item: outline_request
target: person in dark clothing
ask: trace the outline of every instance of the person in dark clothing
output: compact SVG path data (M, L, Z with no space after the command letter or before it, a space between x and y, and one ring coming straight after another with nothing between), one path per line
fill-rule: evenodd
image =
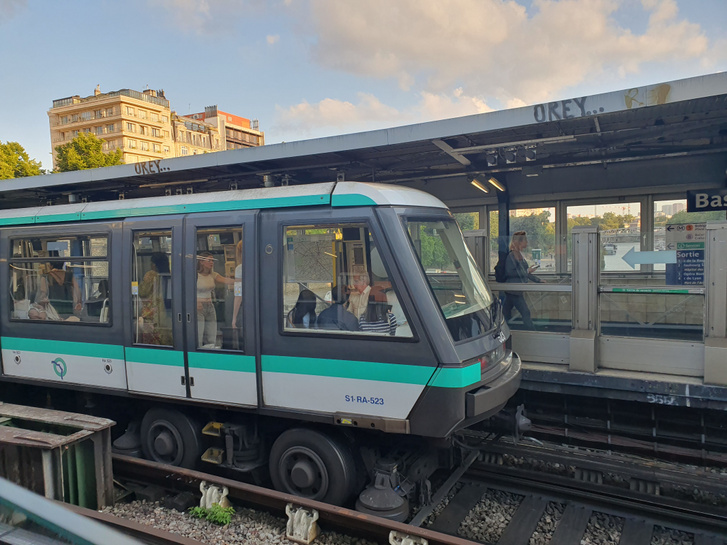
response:
M347 331L358 331L360 330L358 321L354 315L344 307L348 299L348 293L346 285L340 286L333 286L331 291L332 305L321 312L318 317L317 322L317 326L321 329Z
M38 299L43 303L50 302L59 314L67 316L74 314L80 313L82 307L80 290L72 271L64 269L65 262L61 261L54 261L49 263L46 274L41 278L40 286L41 294Z
M314 328L316 323L316 315L315 310L317 302L315 294L311 290L303 289L300 293L295 306L288 314L286 320L286 326L296 328L306 328L304 329Z
M538 268L537 265L529 267L522 253L528 244L526 233L525 231L517 231L513 235L510 245L510 252L507 257L505 269L507 283L526 283L530 281L539 283L543 281L532 273ZM511 318L512 312L512 308L515 307L521 315L525 328L531 330L536 329L531 317L531 313L524 296L523 292L505 292L505 298L503 310L503 314L508 323Z

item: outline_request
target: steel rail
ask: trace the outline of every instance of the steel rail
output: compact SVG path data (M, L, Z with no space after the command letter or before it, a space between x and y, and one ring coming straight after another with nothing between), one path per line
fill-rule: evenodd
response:
M192 470L175 467L130 457L115 454L112 459L115 479L125 478L159 486L168 490L198 492L201 481L227 487L229 491L228 498L248 507L272 511L285 518L285 506L290 503L309 509L315 509L319 514L318 522L324 530L333 529L345 534L353 534L388 544L390 532L394 531L414 538L418 537L426 539L430 545L472 545L472 542L465 539L358 512L353 510L291 495L249 484Z
M554 498L568 499L591 506L613 515L627 517L648 517L665 526L690 532L699 531L711 531L727 536L727 513L717 509L657 496L647 498L644 494L632 493L590 483L579 483L568 478L527 470L520 470L502 467L492 468L478 466L470 469L466 476L504 490L522 494L530 494L537 493ZM562 463L568 464L567 458Z

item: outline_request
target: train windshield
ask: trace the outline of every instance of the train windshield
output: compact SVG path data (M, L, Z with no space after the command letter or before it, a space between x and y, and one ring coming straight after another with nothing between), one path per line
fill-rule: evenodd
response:
M431 219L405 218L405 225L429 284L440 307L455 342L482 335L494 327L496 312L493 296L483 278L466 246L460 230L454 219Z

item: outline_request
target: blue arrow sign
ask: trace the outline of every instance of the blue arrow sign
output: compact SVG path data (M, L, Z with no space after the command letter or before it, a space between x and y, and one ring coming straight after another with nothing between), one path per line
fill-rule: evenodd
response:
M677 263L676 250L666 251L648 251L636 252L633 247L621 258L633 268L638 264L674 263Z

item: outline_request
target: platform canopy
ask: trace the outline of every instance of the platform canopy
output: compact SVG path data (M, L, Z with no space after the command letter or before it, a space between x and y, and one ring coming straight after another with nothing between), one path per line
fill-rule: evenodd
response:
M466 206L497 202L497 194L512 203L558 198L588 198L649 192L678 195L689 189L725 187L727 163L727 72L511 109L386 129L112 167L2 181L0 185L0 209L87 199L93 201L159 195L275 185L289 185L342 180L403 184L426 190L452 206ZM490 191L486 193L471 184L473 178ZM488 182L492 176L505 191L501 192Z

